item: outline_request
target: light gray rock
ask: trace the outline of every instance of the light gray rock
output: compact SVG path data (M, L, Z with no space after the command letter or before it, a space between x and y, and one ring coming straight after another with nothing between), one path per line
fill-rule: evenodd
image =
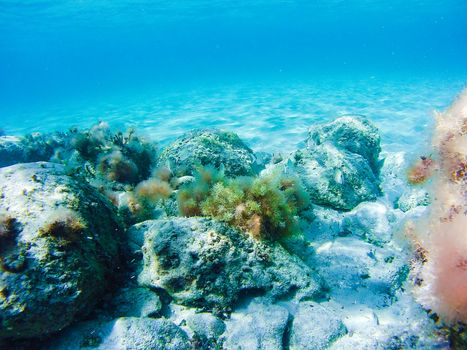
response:
M347 333L347 329L338 316L333 312L316 303L310 302L301 302L299 306L294 318L291 330L290 343L290 350L321 350L328 349L330 345L340 337Z
M236 313L228 323L224 345L226 350L247 350L251 349L262 350L274 350L283 348L286 329L289 321L289 312L285 308L275 305L253 305L248 308L245 313Z
M110 313L115 317L159 317L162 307L162 303L158 295L154 292L146 288L138 287L130 287L121 289L118 293L112 300L109 309Z
M279 163L268 167L264 173L277 172L288 173L300 177L313 202L317 204L340 210L350 210L362 202L376 199L381 193L379 186L380 182L379 177L380 163L379 159L380 147L380 138L377 129L368 121L359 117L342 117L330 123L315 126L310 129L306 147L298 150Z
M423 189L413 189L404 192L400 198L398 199L396 207L405 212L406 212L419 206L428 206L430 203L430 199L429 195L427 191Z
M306 296L313 298L321 292L316 274L296 256L291 255L278 243L266 243L253 239L250 235L238 231L222 223L213 220L201 218L174 218L172 219L150 221L141 226L145 231L145 242L143 247L144 265L143 270L139 276L139 283L150 288L163 288L174 298L175 303L214 310L228 311L240 297L251 294L263 295L272 300L284 296L296 294L297 298Z
M235 133L222 131L214 129L208 130L199 130L186 133L164 149L159 158L158 165L170 167L175 176L181 176L192 175L193 171L197 165L211 165L219 169L223 165L226 176L254 175L257 171L256 157L251 149L247 147L239 137Z
M352 300L376 307L386 306L390 301L392 297L406 279L409 271L407 258L397 250L386 247L378 247L353 237L343 237L330 241L320 242L315 247L317 252L313 258L314 264L319 272L330 288L329 295L336 300L343 303L349 298L349 291L352 291Z
M307 144L308 148L312 148L328 142L333 144L338 148L362 156L369 164L374 173L377 174L380 168L379 155L381 150L380 141L380 137L378 129L368 120L363 117L355 115L339 117L331 122L314 126L309 129Z
M364 118L352 116L345 116L332 122L315 126L310 129L306 147L295 151L280 163L267 167L264 173L277 172L286 173L300 177L313 202L317 204L340 210L351 210L361 202L374 200L381 195L379 174L382 162L378 159L381 150L380 143L380 138L377 128Z
M299 150L287 161L292 171L296 173L301 178L306 189L309 193L313 202L322 205L341 210L350 210L363 201L368 201L376 199L380 193L378 176L373 172L368 163L361 155L338 149L330 143L326 143L310 149Z
M50 163L29 163L16 165L0 169L0 209L3 227L0 236L0 338L8 337L17 338L35 337L55 332L67 326L78 316L86 315L98 301L113 279L119 260L118 242L121 237L121 226L110 202L93 188L83 182L65 175L62 166Z
M189 328L196 334L207 339L215 338L219 338L225 331L226 327L224 322L217 317L209 313L197 313L188 317L186 321Z
M180 328L170 321L162 319L140 318L128 317L130 318L121 318L108 322L97 322L93 321L85 322L73 326L58 336L47 348L51 350L70 350L93 349L102 350L115 349L138 350L146 349L159 350L187 350L191 349L188 337Z
M375 243L379 245L390 241L392 237L392 225L395 219L391 209L387 207L384 202L377 201L373 202L365 202L360 204L351 211L344 214L341 227L341 231L346 231L353 236L358 237L366 241Z

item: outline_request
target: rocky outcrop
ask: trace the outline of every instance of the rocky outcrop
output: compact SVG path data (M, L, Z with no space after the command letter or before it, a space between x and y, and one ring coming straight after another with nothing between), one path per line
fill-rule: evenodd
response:
M227 323L226 339L224 343L224 348L228 350L246 350L250 349L265 350L282 349L287 340L286 332L290 318L289 313L286 308L276 305L251 305L248 309L243 312L236 313L234 317Z
M83 181L76 180L66 175L62 166L50 163L28 163L0 169L0 213L0 338L24 338L41 336L61 330L77 318L88 313L99 300L111 281L119 262L118 242L121 227L109 201Z
M316 126L310 129L306 147L298 150L278 164L269 167L265 172L281 172L298 175L309 193L314 203L340 210L350 210L362 202L376 199L381 193L379 186L380 182L379 177L380 163L378 159L380 151L380 138L377 129L368 121L359 117L341 117L330 123Z
M380 168L379 155L381 151L379 131L370 121L360 116L343 116L331 122L314 126L309 129L307 144L307 148L312 148L327 143L332 143L337 148L341 150L345 150L351 153L359 155L367 161L373 172L377 174Z
M24 137L8 136L0 136L0 167L8 166L20 163L43 161L48 161L54 154L55 148L63 143L62 136L60 133L56 133L48 135L43 135L38 133L34 133Z
M225 132L214 129L212 130L199 130L186 133L164 149L159 158L158 164L161 166L169 167L175 176L179 176L191 175L196 166L201 165L205 166L211 165L218 169L223 167L226 176L235 176L254 175L257 171L256 157L251 149L247 147L239 137L234 132Z
M125 317L106 322L101 322L91 321L82 323L75 326L65 332L50 344L47 348L53 350L76 350L91 349L96 350L116 349L139 350L143 349L162 350L188 350L192 349L188 337L183 330L170 321L163 319Z
M338 316L333 312L317 303L309 302L304 302L299 304L293 323L291 330L290 341L290 350L306 350L310 349L317 350L321 350L328 349L335 340L347 333L347 329Z
M312 298L319 294L320 288L315 273L298 258L291 255L278 243L267 243L259 241L222 223L213 220L200 218L173 218L173 219L149 221L140 225L145 232L145 242L142 248L144 259L144 266L139 278L140 284L152 288L163 288L171 295L176 303L216 311L228 311L242 297L250 295L261 295L271 300L288 295L292 297L296 292L298 298L306 296Z

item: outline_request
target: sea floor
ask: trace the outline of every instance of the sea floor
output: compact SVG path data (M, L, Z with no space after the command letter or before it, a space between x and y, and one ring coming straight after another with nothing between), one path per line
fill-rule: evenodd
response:
M258 83L217 85L209 85L149 90L139 94L133 93L116 99L108 98L80 105L74 104L57 104L53 106L43 106L32 112L3 112L1 128L8 134L18 134L66 130L72 126L89 127L101 120L108 122L112 128L135 127L140 133L163 146L185 132L193 129L215 127L236 132L254 151L285 152L291 151L306 138L307 129L313 124L329 121L346 114L361 114L374 122L381 132L383 151L392 152L403 150L409 152L419 152L428 142L433 123L433 112L447 107L466 83L462 80L379 80L375 78L355 81L328 80L311 82Z

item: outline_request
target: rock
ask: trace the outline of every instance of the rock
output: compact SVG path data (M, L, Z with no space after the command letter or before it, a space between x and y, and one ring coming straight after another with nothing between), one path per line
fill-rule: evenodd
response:
M331 144L326 143L310 149L298 150L287 159L280 163L267 169L266 172L278 171L298 176L302 181L304 186L314 203L340 210L350 210L362 202L376 199L380 195L379 182L378 178L364 158L358 154L339 149Z
M186 321L189 328L196 334L201 337L208 339L216 339L220 337L225 331L226 327L223 321L209 313L198 313L188 317Z
M347 151L351 153L357 154L364 158L369 164L374 173L378 173L380 166L378 157L381 150L380 141L380 137L378 129L368 120L360 116L343 116L328 123L314 126L309 129L307 144L310 149L325 143L332 143L336 148Z
M390 241L392 237L392 223L395 219L391 209L386 206L383 202L376 201L374 202L365 202L360 204L351 211L343 215L342 225L341 230L349 232L349 233L366 241L375 243L379 245Z
M394 229L398 226L398 222L401 218L400 212L391 208L383 201L378 200L373 202L363 202L349 212L343 212L316 205L312 209L313 218L308 230L306 232L306 238L310 241L315 242L333 240L340 237L354 237L374 244L380 246L390 241L394 233Z
M289 254L279 243L261 242L220 222L203 218L175 218L164 220L157 220L144 223L145 241L143 248L144 264L143 270L139 277L140 284L152 288L163 288L174 298L175 303L212 310L228 311L240 298L250 295L262 295L272 300L288 295L313 298L320 293L320 286L313 271L298 258Z
M0 338L18 338L37 337L61 330L77 318L87 314L99 300L112 281L119 263L118 242L120 238L121 226L109 201L86 183L65 175L62 166L50 163L27 163L0 169L0 208L2 225L0 238Z
M340 210L350 210L362 202L376 199L381 193L379 186L379 172L381 163L378 159L380 151L380 138L377 129L367 120L357 117L342 117L330 123L315 126L310 129L306 147L298 150L278 164L269 166L264 172L281 172L299 176L314 203Z
M313 264L330 287L329 295L336 300L343 303L349 298L349 291L352 291L352 300L376 307L381 307L387 305L406 279L409 271L408 258L403 256L398 250L387 247L378 247L353 237L341 237L331 241L322 242L315 245L316 253Z
M136 287L128 287L122 289L111 301L110 305L108 308L114 318L119 317L159 317L162 307L162 303L158 295L154 292L146 288Z
M20 163L24 163L42 161L48 161L53 156L55 148L62 143L60 134L43 135L38 133L34 133L24 137L6 136L0 136L0 167L4 167Z
M245 313L236 313L228 323L224 345L225 350L247 350L251 349L264 350L268 350L283 349L284 335L286 331L289 319L289 312L285 308L275 305L253 305L248 308Z
M121 318L108 322L96 322L94 321L84 322L71 327L52 341L47 348L51 350L70 350L95 349L99 350L114 349L139 350L143 349L164 350L190 350L191 348L188 337L180 328L170 321L162 319L140 318L128 317L130 318Z
M419 206L428 206L430 203L430 198L428 192L423 189L413 189L403 193L401 197L398 199L396 207L405 212L406 212Z
M253 175L257 172L256 167L256 159L252 150L246 146L240 138L234 133L221 131L215 129L211 130L200 130L189 132L182 136L166 147L159 157L158 166L167 166L171 169L175 176L182 177L180 176L192 175L193 171L197 165L212 165L218 169L223 165L226 177L236 176Z
M412 294L408 292L399 294L397 299L390 307L370 309L365 305L353 304L349 301L347 305L330 307L339 314L349 332L335 341L330 349L335 350L359 349L370 350L405 349L445 349L450 348L447 339L443 336L434 320L414 301Z
M328 349L333 342L347 333L347 329L337 315L328 309L316 303L310 302L301 302L299 306L294 318L291 330L290 345L290 350L306 350L310 349L317 350L321 350Z

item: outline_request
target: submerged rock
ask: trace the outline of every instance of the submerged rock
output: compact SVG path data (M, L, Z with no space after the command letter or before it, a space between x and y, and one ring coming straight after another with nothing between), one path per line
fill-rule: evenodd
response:
M362 202L376 199L380 193L378 176L373 171L366 160L360 155L336 148L333 144L323 144L310 149L301 150L296 152L293 157L292 163L293 165L292 169L298 174L311 197L312 201L318 204L341 210L350 210Z
M290 316L288 311L283 307L276 305L252 305L243 313L238 313L227 323L226 339L223 346L227 350L247 350L251 349L264 350L282 349L286 338L286 332Z
M48 135L43 135L38 133L34 133L24 137L6 136L0 136L0 167L4 167L20 163L25 163L41 161L48 161L54 154L55 148L60 146L63 142L61 133L56 133Z
M47 348L53 350L66 350L99 349L103 350L112 349L141 350L141 349L164 350L190 350L191 346L188 337L183 330L170 321L163 319L124 317L108 322L98 322L94 321L84 322L76 325L67 330L51 343Z
M380 139L377 129L367 120L357 117L342 117L333 122L313 127L310 131L306 147L295 152L281 162L268 168L265 172L281 172L295 174L299 176L314 203L340 210L350 210L362 202L376 199L381 193L379 186L379 173L380 163L378 159L380 151Z
M169 167L176 176L192 175L194 168L199 165L211 165L219 169L223 165L226 176L239 176L254 175L257 171L256 157L251 149L247 147L239 137L234 132L225 132L214 129L212 130L200 130L188 132L176 140L166 148L161 154L157 165Z
M0 234L0 338L24 338L41 336L61 330L77 318L86 314L91 310L111 282L119 261L118 242L120 234L120 224L109 202L94 189L85 183L64 175L64 167L50 163L28 163L0 169L0 188L2 220L3 227Z
M397 200L396 207L405 212L406 212L419 206L428 206L430 203L430 197L427 191L423 189L413 189L404 192L401 197Z
M302 302L299 305L293 321L290 338L290 350L306 350L310 349L317 350L321 350L328 349L334 341L347 333L347 329L339 317L332 311L316 303L310 302Z
M343 237L330 241L321 243L316 246L316 255L312 258L319 272L330 287L329 295L337 301L342 302L349 298L349 291L352 291L352 300L376 307L380 307L388 305L395 294L400 288L407 278L409 270L407 259L402 259L400 251L387 247L379 247L352 237Z
M337 148L341 150L345 150L351 153L358 154L367 161L375 174L379 173L380 163L378 158L381 151L379 131L371 122L364 118L359 116L343 116L328 123L314 126L310 128L307 141L307 147L311 149L325 143L332 143Z
M229 311L241 297L262 295L272 300L282 296L292 296L297 292L297 297L306 296L311 298L319 294L320 288L315 273L298 258L291 255L278 243L265 243L257 240L222 223L213 220L201 218L174 218L165 220L157 220L143 223L141 227L145 232L145 242L143 247L144 265L143 270L139 277L140 284L153 288L163 288L174 298L175 303L218 311Z

